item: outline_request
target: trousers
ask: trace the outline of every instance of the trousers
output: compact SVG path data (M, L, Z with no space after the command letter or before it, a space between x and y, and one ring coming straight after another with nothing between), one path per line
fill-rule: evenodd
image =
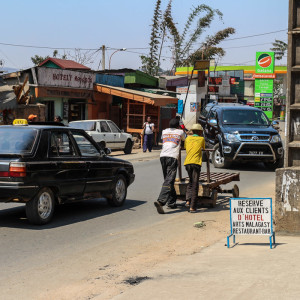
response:
M178 163L177 159L170 157L161 157L160 159L163 172L164 180L158 199L158 202L163 205L169 204L167 205L169 206L173 206L176 202L176 194L174 186L178 164Z
M185 166L185 167L189 177L189 184L187 185L186 198L187 201L190 201L190 208L194 210L196 209L197 205L198 194L199 186L199 179L201 170L201 166L196 164L189 164Z
M153 134L145 134L144 136L143 151L144 152L148 151L146 150L148 149L150 153L152 150L152 146Z

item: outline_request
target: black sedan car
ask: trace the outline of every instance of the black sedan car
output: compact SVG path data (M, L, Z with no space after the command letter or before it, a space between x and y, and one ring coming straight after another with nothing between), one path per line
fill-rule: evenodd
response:
M26 214L29 221L34 224L45 224L51 220L54 212L55 205L73 201L102 197L106 197L108 202L112 206L122 206L127 196L127 188L134 180L134 171L131 163L107 156L109 149L100 149L96 142L82 130L59 126L34 125L20 126L11 126L0 126L0 202L11 202L26 203Z

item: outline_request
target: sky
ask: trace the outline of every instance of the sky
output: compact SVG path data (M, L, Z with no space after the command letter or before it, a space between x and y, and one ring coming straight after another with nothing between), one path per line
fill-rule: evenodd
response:
M156 0L25 0L13 0L7 1L1 0L1 11L0 60L4 61L4 69L8 67L20 69L25 69L33 66L30 58L36 54L43 56L52 55L53 49L36 48L9 46L4 44L11 44L58 48L60 56L65 53L74 57L74 48L94 49L87 52L82 50L90 59L89 67L97 71L101 58L101 53L98 49L103 45L107 46L106 57L106 68L111 57L111 68L129 68L138 69L141 65L140 54L148 54L151 26L154 8ZM254 65L256 51L268 51L275 39L287 41L288 14L288 0L173 0L173 18L181 32L192 8L200 4L206 4L215 9L219 9L223 14L223 21L215 19L210 27L199 39L195 45L200 44L206 36L226 27L233 27L237 32L228 39L235 39L226 41L219 45L225 49L226 54L217 64L222 65ZM163 54L162 68L168 70L172 65L172 50L168 47L164 47ZM118 52L111 56L115 50L109 48L120 49L126 47L126 51ZM162 10L166 7L168 0L162 0ZM281 61L276 64L286 64L286 57ZM242 38L259 34L265 35L248 38ZM269 34L264 34L281 30L285 31Z

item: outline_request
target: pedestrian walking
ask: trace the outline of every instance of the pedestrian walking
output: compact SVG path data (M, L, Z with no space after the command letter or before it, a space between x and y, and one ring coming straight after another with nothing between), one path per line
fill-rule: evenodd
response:
M144 132L143 153L144 152L146 152L148 148L149 152L153 151L152 150L153 140L154 127L154 123L151 122L151 118L152 117L148 116L146 121L143 126Z
M191 128L193 135L187 137L185 141L186 157L184 164L189 177L189 182L187 186L186 196L187 206L190 206L189 212L193 213L196 212L199 184L199 179L201 170L202 160L202 149L205 149L205 141L202 136L203 132L203 127L199 124L194 124Z
M159 214L164 214L163 206L167 204L169 208L176 208L176 194L174 186L178 164L179 153L181 146L181 141L185 141L185 136L183 130L180 128L178 119L174 118L175 119L171 119L169 126L170 128L163 130L162 135L163 145L161 153L160 158L164 179L164 181L157 201L153 202Z

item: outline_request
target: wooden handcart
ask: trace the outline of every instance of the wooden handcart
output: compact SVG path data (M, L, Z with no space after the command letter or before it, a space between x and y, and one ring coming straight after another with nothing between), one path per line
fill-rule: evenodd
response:
M218 196L218 193L226 193L231 194L235 198L239 197L239 187L235 184L233 188L228 190L220 187L233 181L240 181L240 173L234 173L210 172L209 155L209 151L213 151L209 149L205 150L207 157L207 171L200 173L199 185L198 198L199 203L204 204L209 204L215 208ZM187 185L189 182L189 177L185 178L182 178L181 173L181 169L179 169L179 178L176 179L175 184L175 190L177 195L177 199L186 200L186 193Z

